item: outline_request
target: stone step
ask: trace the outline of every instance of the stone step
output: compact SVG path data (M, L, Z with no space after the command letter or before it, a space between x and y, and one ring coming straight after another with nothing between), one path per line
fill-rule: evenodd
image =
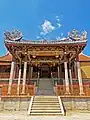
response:
M58 113L62 111L60 110L31 110L31 114L32 112L35 113Z
M62 111L60 107L59 101L57 96L35 96L33 101L31 110L30 115L62 115Z
M58 99L56 98L34 98L34 100L53 100L53 101Z
M60 110L60 107L42 107L44 106L40 107L41 106L37 107L33 107L32 110Z
M35 103L38 104L36 103L40 104L38 103L42 104L41 103L45 104L50 103L55 104L59 102L57 101L34 101L33 104Z
M35 96L35 98L59 98L56 96Z
M57 113L30 113L30 115L34 116L32 115L36 116L34 115L38 116L37 115L43 116L44 115L49 115L47 116L51 115L49 116L53 115L52 116L60 115L61 117L62 113L61 112Z
M42 101L46 102L44 101L49 102L53 102L51 101L55 102L59 102L58 101L57 99L52 100L54 99L34 99L34 101L38 101L42 102L40 101L44 102Z
M51 100L56 101L58 99L56 98L34 98L34 100Z
M47 105L39 104L33 104L32 108L33 107L52 107L50 108L55 107L59 107L59 105L57 104L53 105L55 104L52 105L48 104L49 105L45 104Z
M50 105L59 105L59 103L38 103L34 102L34 105L45 105L43 106Z
M38 96L33 99L37 98L48 99L57 99L57 97L53 97L53 94L52 96L48 95L50 96L46 95L48 96L45 95L43 98L42 94L40 97Z
M58 101L50 101L46 100L48 101L42 101L40 100L36 101L36 100L32 102L34 103L44 103L42 104L47 103L58 103Z

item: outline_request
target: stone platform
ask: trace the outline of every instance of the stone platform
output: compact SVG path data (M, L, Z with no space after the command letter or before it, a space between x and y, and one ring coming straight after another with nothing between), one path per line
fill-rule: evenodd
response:
M2 97L0 103L0 111L5 110L10 110L17 111L21 110L20 111L22 110L27 111L29 106L29 104L31 97L29 96L30 97L25 96L19 97L12 96L14 97L7 96L9 97ZM81 111L86 110L90 111L90 96L60 96L64 107L65 111L72 110L70 111L75 110L83 110Z

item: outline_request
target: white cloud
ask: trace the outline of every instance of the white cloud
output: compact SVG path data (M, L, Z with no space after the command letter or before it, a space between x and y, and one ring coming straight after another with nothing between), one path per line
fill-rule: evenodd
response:
M62 37L58 36L57 35L56 40L60 40L61 38Z
M61 26L62 26L60 22L60 20L59 16L56 16L56 23L59 29Z
M40 36L37 36L37 39L40 39Z
M46 19L44 20L43 24L42 24L39 26L40 30L40 32L38 36L37 35L37 39L41 39L39 38L46 39L50 39L48 38L52 35L48 33L52 33L50 32L55 31L63 26L60 21L60 16L55 16L55 21L53 23L50 21ZM56 37L56 36L54 37L58 40L59 40L63 37L63 33L60 33L62 34L58 34L60 35ZM49 37L49 35L50 35L50 36Z
M57 23L57 27L58 25L59 29L62 25L59 23Z
M65 39L63 37L63 33L61 33L59 37L58 35L56 38L56 40L60 40Z
M61 37L63 37L63 33L61 33Z
M56 16L56 18L59 18L59 16Z
M56 21L59 22L60 22L59 16L56 16Z
M40 35L45 35L45 33L44 32L40 32Z
M59 35L58 37L57 35L56 40L66 40L68 38L62 37L62 39Z
M61 39L61 40L65 40L68 39L64 37L62 38Z
M60 22L60 19L55 19L59 22Z
M45 20L43 24L41 25L43 32L40 33L43 35L48 34L48 33L53 31L54 29L55 31L55 28L50 21L46 20Z

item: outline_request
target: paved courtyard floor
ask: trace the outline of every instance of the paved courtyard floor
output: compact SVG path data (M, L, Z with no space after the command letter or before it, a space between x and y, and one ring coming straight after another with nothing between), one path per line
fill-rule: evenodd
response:
M28 117L27 112L23 111L0 111L0 120L90 120L90 112L86 111L82 111L68 112L66 116L29 116Z

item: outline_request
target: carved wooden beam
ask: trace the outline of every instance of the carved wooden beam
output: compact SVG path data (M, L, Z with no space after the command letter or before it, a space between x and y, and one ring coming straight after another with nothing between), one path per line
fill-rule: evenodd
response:
M16 56L19 60L20 62L21 60L21 59L17 51L16 52L15 54Z

